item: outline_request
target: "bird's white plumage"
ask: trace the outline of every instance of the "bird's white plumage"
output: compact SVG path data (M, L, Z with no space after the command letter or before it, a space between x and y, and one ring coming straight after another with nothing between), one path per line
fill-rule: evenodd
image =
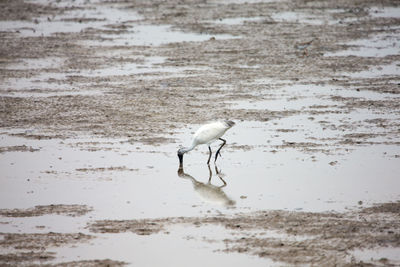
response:
M210 144L219 139L224 142L220 146L215 155L215 161L216 161L222 147L225 145L226 141L220 138L229 129L236 124L233 121L225 120L223 121L218 121L206 124L200 127L195 133L193 137L192 144L190 147L184 147L179 149L177 153L180 162L180 166L183 167L183 155L188 152L194 149L197 145L208 144L210 154L207 163L208 165L212 154Z
M210 144L216 140L224 135L224 133L231 127L222 121L217 121L215 122L209 123L202 126L196 131L193 137L193 145Z

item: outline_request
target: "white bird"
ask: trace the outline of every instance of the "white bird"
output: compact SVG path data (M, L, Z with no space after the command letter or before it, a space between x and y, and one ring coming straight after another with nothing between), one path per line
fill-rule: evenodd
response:
M232 121L226 120L223 121L218 121L209 123L202 126L196 131L193 137L192 143L190 147L186 147L179 149L177 153L180 161L180 166L183 166L183 157L184 153L188 152L194 149L197 145L207 144L209 149L209 156L207 164L209 164L212 153L210 145L213 142L219 139L223 142L217 151L215 157L216 162L221 149L227 141L221 138L227 130L234 126L236 124Z

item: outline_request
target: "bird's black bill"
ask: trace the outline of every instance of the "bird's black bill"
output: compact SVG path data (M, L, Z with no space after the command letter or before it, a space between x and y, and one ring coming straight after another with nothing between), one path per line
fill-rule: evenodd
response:
M183 166L183 154L178 154L178 155L180 166L181 169Z

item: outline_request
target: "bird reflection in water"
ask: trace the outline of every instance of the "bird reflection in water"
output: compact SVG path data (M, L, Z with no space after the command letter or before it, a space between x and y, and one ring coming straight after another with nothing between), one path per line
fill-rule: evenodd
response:
M213 174L211 169L208 164L209 174L209 178L207 183L200 182L190 175L184 172L183 165L178 170L178 176L182 178L189 179L192 183L195 191L203 201L210 203L216 204L227 207L235 205L235 201L228 197L222 189L227 185L216 165L215 168L216 176L221 180L223 184L218 186L211 184Z

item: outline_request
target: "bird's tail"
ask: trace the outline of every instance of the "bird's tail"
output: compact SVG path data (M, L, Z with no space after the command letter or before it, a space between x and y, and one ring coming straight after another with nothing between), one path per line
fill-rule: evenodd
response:
M227 127L231 128L232 127L235 125L235 122L228 120L226 120L224 121L227 126Z

